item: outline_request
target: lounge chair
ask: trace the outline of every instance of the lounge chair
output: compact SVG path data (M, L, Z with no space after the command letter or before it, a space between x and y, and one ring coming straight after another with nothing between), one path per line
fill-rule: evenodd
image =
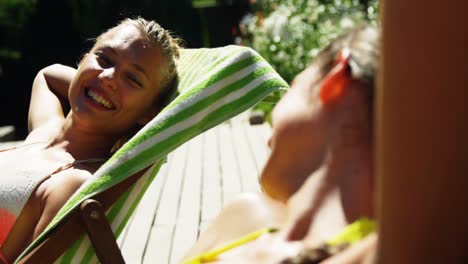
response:
M96 263L98 259L102 263L124 263L123 259L114 236L119 236L150 183L155 179L159 169L164 162L166 155L185 142L212 127L249 108L273 92L288 86L263 58L250 48L235 46L227 46L222 48L202 49L188 49L182 50L178 68L179 76L177 87L179 95L156 117L142 129L107 161L69 200L42 234L34 241L29 246L15 262L22 263Z

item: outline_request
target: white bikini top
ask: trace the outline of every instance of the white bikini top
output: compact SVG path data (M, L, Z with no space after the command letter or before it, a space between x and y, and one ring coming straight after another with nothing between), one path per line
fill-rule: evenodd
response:
M67 169L79 163L103 161L105 159L90 159L88 160L78 160L63 166L57 165L58 169L50 169L50 164L41 164L36 162L34 167L28 167L28 159L21 167L15 166L3 166L0 169L0 246L4 243L15 222L29 198L38 185L51 176L59 172ZM19 155L11 153L2 153L0 159L6 159L3 164L18 164L18 162L14 162L8 163L8 159L17 159ZM19 147L20 148L31 146L29 144ZM7 149L10 150L14 150L18 148Z

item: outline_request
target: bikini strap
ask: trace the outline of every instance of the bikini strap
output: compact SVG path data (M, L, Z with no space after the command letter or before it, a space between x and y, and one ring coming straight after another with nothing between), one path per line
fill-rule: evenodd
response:
M53 175L62 171L70 168L78 164L85 163L92 163L101 162L107 160L106 158L92 158L94 159L76 160L74 161L59 167L53 172L49 175Z
M45 144L48 142L32 142L34 143L30 143L19 146L12 147L4 149L0 149L0 152L2 152L18 149L28 146L38 144Z

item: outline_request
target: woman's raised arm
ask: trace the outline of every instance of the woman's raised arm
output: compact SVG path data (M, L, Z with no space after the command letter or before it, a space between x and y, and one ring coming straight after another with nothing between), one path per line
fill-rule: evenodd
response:
M28 127L30 132L40 126L53 119L60 118L61 120L65 116L68 106L68 89L71 81L76 73L76 69L64 65L54 64L41 70L34 79L29 110L28 121Z

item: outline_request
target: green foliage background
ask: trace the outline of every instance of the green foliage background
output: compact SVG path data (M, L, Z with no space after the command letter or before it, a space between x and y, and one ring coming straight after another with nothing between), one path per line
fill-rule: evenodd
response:
M32 0L1 0L0 9L0 28L2 35L0 42L0 59L18 59L21 55L17 48L20 44L21 34L23 34L23 30L25 25L28 21L29 16L34 12L36 1Z
M257 0L252 7L252 13L245 16L241 24L241 29L244 43L252 47L271 63L284 79L289 82L312 61L321 49L334 38L351 28L363 23L376 23L378 4L376 0L365 1L353 0Z
M288 83L314 59L322 48L332 40L349 29L364 23L376 24L378 17L378 0L256 0L252 6L251 13L247 14L240 23L241 37L240 43L250 46L261 54L277 71ZM275 102L269 98L267 102L259 103L256 108L262 110L267 113L267 121ZM279 99L278 94L275 98Z

